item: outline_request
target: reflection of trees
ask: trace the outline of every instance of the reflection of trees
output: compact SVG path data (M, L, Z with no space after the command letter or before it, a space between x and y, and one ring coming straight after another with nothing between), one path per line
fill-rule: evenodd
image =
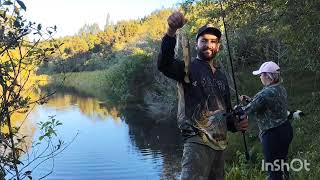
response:
M45 106L63 108L70 107L77 104L82 113L92 117L98 115L103 119L109 116L118 121L120 121L120 117L128 124L131 141L139 150L143 154L146 152L150 152L154 157L158 157L160 153L163 157L162 174L160 178L163 179L175 179L180 172L180 163L182 155L182 143L175 119L165 125L155 124L155 119L150 119L135 103L133 106L123 105L118 105L116 108L112 106L116 103L103 103L94 98L69 90L66 92L60 92L54 95L51 99Z
M125 112L125 121L128 125L129 129L129 134L131 138L133 144L142 152L148 150L154 153L160 152L163 156L163 167L162 172L161 179L176 179L180 172L181 168L180 163L182 155L182 142L179 131L177 127L174 119L172 119L172 123L163 125L151 123L155 121L145 117L143 113L138 111L135 108L130 111Z
M99 119L105 119L108 117L112 117L112 119L116 121L120 121L119 114L119 113L115 107L113 107L109 108L105 103L101 102L94 98L86 96L75 95L72 93L59 92L52 97L47 104L43 105L45 106L57 108L61 109L70 107L70 109L73 105L77 105L82 113L87 116L91 117L95 117L89 119L95 119L93 120Z
M11 118L12 123L12 127L14 127L18 128L18 132L15 137L14 140L16 141L21 138L23 139L23 143L19 143L19 147L16 147L21 149L24 151L19 151L20 154L18 154L20 158L23 154L21 153L27 152L27 150L31 148L32 142L32 140L35 134L36 128L36 124L32 121L26 117L28 115L25 113L19 113L15 112ZM5 135L9 133L9 130L7 125L2 125L0 130L2 135ZM0 151L0 155L3 156L8 153L10 153L9 149L4 150L3 143L1 143ZM1 136L0 139L2 138Z

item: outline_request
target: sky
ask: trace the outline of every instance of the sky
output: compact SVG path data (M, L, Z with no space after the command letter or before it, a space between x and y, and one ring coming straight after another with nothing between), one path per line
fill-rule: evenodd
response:
M163 8L173 7L175 5L182 2L182 0L85 0L26 0L24 2L27 7L26 18L37 23L41 23L44 27L57 25L57 31L56 37L67 36L76 34L80 28L85 24L89 24L98 23L101 29L104 27L107 15L109 12L111 21L116 22L120 20L138 19L150 14L154 11Z

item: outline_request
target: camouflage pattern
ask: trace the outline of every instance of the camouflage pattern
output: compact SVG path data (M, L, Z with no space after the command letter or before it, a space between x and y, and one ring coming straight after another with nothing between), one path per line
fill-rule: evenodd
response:
M227 91L226 87L226 83L220 79L212 79L206 76L202 76L202 80L200 85L202 89L206 92L207 97L203 105L199 104L198 105L193 112L190 119L185 113L186 109L185 97L185 93L183 84L179 82L177 83L178 91L178 111L177 115L178 123L179 128L183 131L183 135L184 134L188 133L188 137L187 142L191 142L203 144L208 146L216 150L224 150L227 146L227 128L226 119L224 115L226 111L226 104L224 100L224 91ZM221 74L221 71L217 69L217 73ZM197 135L197 137L191 137Z
M184 148L182 160L182 168L180 180L184 180L224 180L224 150L215 150L203 145L195 143L185 143Z
M284 87L279 83L271 85L265 87L253 97L252 101L247 105L243 108L246 113L253 113L257 121L261 136L267 130L272 128L277 127L287 121L287 93Z
M222 150L226 148L227 146L227 128L225 115L225 111L219 110L215 110L217 111L209 111L205 114L199 120L195 120L196 122L196 128L199 130L201 138L205 145L207 145L212 148L216 150Z

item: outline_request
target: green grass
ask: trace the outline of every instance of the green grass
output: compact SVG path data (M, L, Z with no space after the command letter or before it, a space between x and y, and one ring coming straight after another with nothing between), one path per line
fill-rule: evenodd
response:
M104 92L106 88L107 90L106 83L106 71L92 71L88 72L78 72L74 73L58 74L52 75L50 78L50 85L52 85L59 88L59 87L68 88L74 89L85 94L101 98L104 96ZM62 80L65 79L64 81Z

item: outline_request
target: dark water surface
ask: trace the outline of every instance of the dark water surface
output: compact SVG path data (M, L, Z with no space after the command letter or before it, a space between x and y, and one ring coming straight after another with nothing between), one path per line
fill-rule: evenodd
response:
M33 174L33 179L38 179L48 173L53 167L53 173L44 179L64 180L93 179L97 180L102 179L106 180L123 179L138 180L177 179L180 171L180 163L182 152L182 148L181 141L178 130L173 126L162 126L149 123L150 119L144 118L143 114L135 112L130 116L125 116L115 108L109 107L102 102L90 97L87 97L72 93L58 93L51 98L49 103L36 107L29 118L37 122L48 119L48 115L56 115L55 118L64 124L58 128L58 135L67 143L71 141L76 136L73 142L60 154L54 158L54 161L49 160L37 167ZM36 140L39 136L39 130L37 129L34 136Z

